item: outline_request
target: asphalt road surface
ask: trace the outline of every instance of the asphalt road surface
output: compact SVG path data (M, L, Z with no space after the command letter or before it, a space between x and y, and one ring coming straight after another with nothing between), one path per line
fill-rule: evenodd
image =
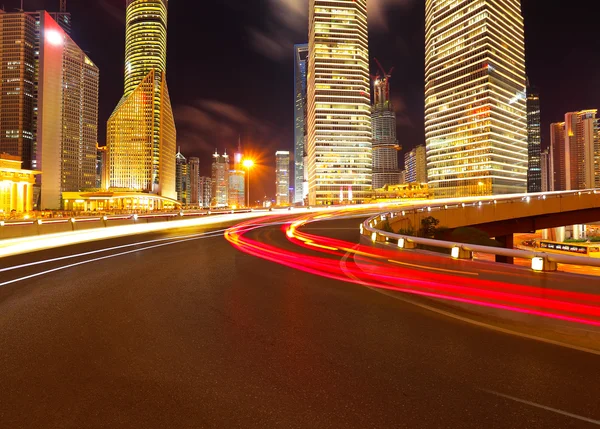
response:
M102 241L1 259L0 268L110 248L106 251L0 272L0 428L588 428L600 426L600 356L496 332L424 310L371 289L294 270L238 252L219 233L203 235L210 231L197 228ZM285 236L276 225L251 233L260 241L285 244ZM342 239L357 241L356 220L328 233ZM340 223L324 222L321 226L340 227ZM114 248L144 241L151 243Z

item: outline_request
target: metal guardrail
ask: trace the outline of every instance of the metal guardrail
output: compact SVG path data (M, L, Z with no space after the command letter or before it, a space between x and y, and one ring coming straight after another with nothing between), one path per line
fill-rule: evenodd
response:
M512 258L531 259L533 271L555 271L558 264L563 264L600 267L600 259L587 257L556 254L543 252L476 245L403 235L380 230L378 226L385 221L400 215L404 216L408 213L415 212L432 212L440 210L447 210L453 208L463 208L477 205L522 202L534 199L560 198L567 196L590 194L600 194L600 190L591 189L579 191L554 192L539 194L525 194L517 196L507 196L485 197L474 201L471 197L464 202L453 202L435 205L424 203L403 207L401 211L395 211L379 214L369 218L361 224L361 234L369 237L374 242L386 242L390 239L397 241L399 248L414 248L418 245L422 245L452 250L451 256L455 259L472 259L473 252L502 256Z

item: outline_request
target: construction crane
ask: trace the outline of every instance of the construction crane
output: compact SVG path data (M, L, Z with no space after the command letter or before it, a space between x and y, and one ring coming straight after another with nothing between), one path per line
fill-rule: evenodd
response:
M382 74L381 76L378 72L375 76L371 76L374 80L375 102L376 105L380 104L384 104L388 102L390 98L389 87L389 81L392 75L394 68L390 69L387 73L379 61L375 57L373 61L375 61Z
M59 11L62 13L66 13L67 10L66 5L66 0L60 0L60 7Z

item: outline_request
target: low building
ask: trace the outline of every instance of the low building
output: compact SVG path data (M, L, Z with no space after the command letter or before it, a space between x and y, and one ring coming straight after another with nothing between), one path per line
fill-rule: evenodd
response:
M30 212L33 208L33 187L35 183L35 176L41 173L39 171L25 170L21 168L22 164L21 158L3 153L0 156L0 216L14 212L20 213L25 212Z
M433 198L433 190L429 188L428 184L424 183L407 183L409 184L393 185L387 185L380 189L373 190L372 202L384 202L389 200L408 199L426 199Z
M150 193L101 191L97 192L62 192L63 206L66 211L81 212L146 212L177 209L181 207L181 203L175 200Z

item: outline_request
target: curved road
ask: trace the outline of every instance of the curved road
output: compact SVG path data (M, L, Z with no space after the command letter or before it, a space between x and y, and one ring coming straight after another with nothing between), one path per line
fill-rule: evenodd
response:
M217 232L193 228L108 240L0 259L1 268L104 249L110 250L0 272L0 427L13 428L588 428L600 426L600 356L496 332L430 312L368 288L299 271L239 252ZM291 245L279 226L273 224L251 232L252 239L285 247ZM357 241L357 221L321 223L330 236L350 241ZM310 249L296 250L312 255Z

